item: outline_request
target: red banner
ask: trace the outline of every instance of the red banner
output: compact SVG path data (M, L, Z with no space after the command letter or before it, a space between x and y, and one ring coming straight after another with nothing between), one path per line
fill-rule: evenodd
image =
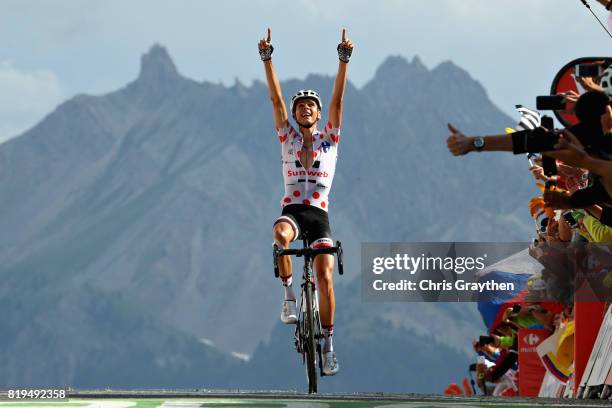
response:
M545 374L546 370L542 364L537 352L536 347L550 335L549 331L541 329L519 329L518 334L519 368L519 396L537 397Z
M575 395L581 383L582 377L590 356L602 322L605 311L605 302L576 302L574 308L575 329L574 342L574 363L575 367L574 382L575 386L574 391Z

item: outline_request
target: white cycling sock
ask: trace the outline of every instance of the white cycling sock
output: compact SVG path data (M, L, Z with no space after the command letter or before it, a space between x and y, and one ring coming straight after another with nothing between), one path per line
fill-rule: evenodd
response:
M292 276L288 276L290 277L281 277L281 281L284 288L284 292L285 300L294 300L295 302L296 298L292 287Z
M324 326L322 329L323 338L324 340L322 352L325 353L332 351L333 351L333 345L332 341L333 333L333 325L329 326Z

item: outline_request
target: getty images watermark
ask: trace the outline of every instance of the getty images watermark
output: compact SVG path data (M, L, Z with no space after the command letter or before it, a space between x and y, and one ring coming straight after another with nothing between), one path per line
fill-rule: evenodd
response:
M572 302L577 301L605 301L611 299L612 277L612 245L559 244L555 245L520 243L363 243L362 248L362 296L364 301L411 301L415 302L432 301L505 301L513 299L520 295L524 300L533 302L548 301Z

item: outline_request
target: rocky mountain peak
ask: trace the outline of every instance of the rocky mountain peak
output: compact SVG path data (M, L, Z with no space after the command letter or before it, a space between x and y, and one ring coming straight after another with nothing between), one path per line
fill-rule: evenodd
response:
M418 56L415 56L411 62L410 62L405 58L401 56L390 56L383 61L376 72L375 78L391 78L404 77L407 75L423 75L429 72Z
M143 54L141 58L141 68L139 78L140 80L149 81L156 81L171 79L177 79L180 75L166 48L158 44L154 44L147 53Z

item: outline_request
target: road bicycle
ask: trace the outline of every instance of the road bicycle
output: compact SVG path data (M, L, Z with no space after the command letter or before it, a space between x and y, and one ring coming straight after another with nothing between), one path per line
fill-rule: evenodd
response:
M302 363L306 365L309 393L317 393L317 380L316 367L318 362L320 376L324 376L322 368L321 345L320 343L323 337L319 314L318 297L312 266L315 256L321 254L336 254L339 275L343 275L343 253L340 241L336 241L336 246L316 248L309 248L306 237L303 233L300 238L303 242L303 247L298 249L283 249L274 244L273 249L274 275L279 278L278 256L291 256L304 257L304 263L301 287L300 304L294 337L294 345L296 350L302 357Z

